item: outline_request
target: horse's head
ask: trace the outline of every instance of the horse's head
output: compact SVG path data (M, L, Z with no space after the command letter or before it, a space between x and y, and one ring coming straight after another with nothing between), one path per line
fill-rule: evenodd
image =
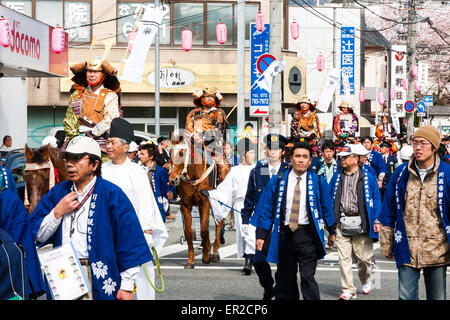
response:
M172 185L177 186L179 185L181 179L185 180L186 179L184 175L186 167L185 164L189 155L189 148L187 142L182 135L174 135L169 131L169 138L172 143L172 147L170 151L171 167L169 177L169 181Z
M54 184L67 179L67 174L64 163L61 159L58 159L57 155L58 151L50 147L50 145L43 146L36 150L32 150L25 144L25 151L26 165L25 169L26 195L25 204L28 210L31 214L39 201L49 190Z

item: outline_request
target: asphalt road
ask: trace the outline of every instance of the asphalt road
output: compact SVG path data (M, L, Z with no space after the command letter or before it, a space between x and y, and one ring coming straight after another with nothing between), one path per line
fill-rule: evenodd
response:
M243 275L241 271L245 259L236 257L235 242L235 231L225 231L225 237L226 243L219 248L222 260L218 263L203 264L201 259L200 241L194 242L196 256L194 269L183 269L187 259L187 244L183 240L182 221L167 220L166 225L169 231L169 237L161 253L160 261L165 287L165 291L156 295L156 300L262 300L263 290L254 271L248 276ZM355 268L353 273L355 285L357 289L357 300L398 300L398 288L397 269L394 262L379 255L379 245L375 243L374 289L367 295L362 294L361 285ZM319 285L322 300L337 300L342 291L340 282L338 258L336 247L328 250L325 258L319 262L316 274L316 279ZM419 299L425 299L424 283L421 276ZM214 240L214 222L210 217L210 239ZM171 212L176 213L178 208L172 204ZM272 265L273 274L276 269L276 265ZM446 290L450 293L450 289L448 285Z

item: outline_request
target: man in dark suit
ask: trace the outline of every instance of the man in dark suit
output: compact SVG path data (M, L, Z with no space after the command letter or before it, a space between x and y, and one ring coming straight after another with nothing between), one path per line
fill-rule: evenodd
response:
M288 163L281 161L285 151L284 148L288 141L284 136L276 134L269 134L263 139L266 146L266 159L258 161L255 167L250 173L246 195L244 203L244 208L241 210L242 224L248 224L252 216L264 187L266 186L270 179L280 173L284 172L288 167ZM277 296L279 292L278 290L279 276L277 271L275 274L275 281L272 276L270 265L266 261L264 253L260 250L256 250L253 264L261 285L264 289L264 293L263 300L271 300L274 295ZM275 282L276 284L274 289Z

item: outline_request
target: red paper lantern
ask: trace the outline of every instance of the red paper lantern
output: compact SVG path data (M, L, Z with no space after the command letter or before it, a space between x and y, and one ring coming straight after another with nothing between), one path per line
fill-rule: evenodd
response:
M420 92L421 90L421 88L418 82L419 81L414 81L415 89L416 91Z
M0 16L0 44L4 47L9 47L11 43L11 36L10 25L7 19L2 16L1 18Z
M325 64L325 60L324 56L320 53L317 57L316 62L316 66L318 71L322 71L324 68Z
M378 94L378 102L380 105L384 105L385 100L384 96L384 92L383 91L379 91Z
M402 80L402 86L404 90L408 90L409 85L408 81L409 80L405 78L405 79Z
M393 88L391 88L390 91L390 98L391 100L395 100L396 98L396 90Z
M135 31L130 31L127 36L128 44L128 54L130 54L132 50L133 45L137 35L137 32Z
M298 39L299 35L299 25L295 20L290 24L291 35L294 40Z
M359 94L359 99L360 103L361 103L365 102L366 98L366 93L364 88L361 88Z
M65 38L65 33L63 28L59 26L56 26L52 31L52 50L56 53L60 53L64 50Z
M216 33L217 41L221 44L225 44L227 40L227 28L225 24L221 22L219 22L216 27Z
M411 72L414 77L416 77L418 74L418 67L415 65L413 65L411 69Z
M262 32L264 29L264 17L262 13L260 12L258 12L255 17L255 26L257 31Z
M186 28L182 31L182 47L186 52L190 50L192 47L192 32L190 29Z

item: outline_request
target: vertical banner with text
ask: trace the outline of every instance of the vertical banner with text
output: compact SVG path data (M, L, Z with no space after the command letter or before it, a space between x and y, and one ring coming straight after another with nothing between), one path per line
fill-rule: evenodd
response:
M349 93L354 95L355 91L355 78L354 74L355 62L355 27L342 27L341 30L341 80L344 74L347 78L348 76ZM344 95L344 88L342 80L341 82L340 89L340 93Z
M250 26L251 38L250 42L251 60L251 81L250 85L252 86L250 93L250 105L249 116L256 117L267 116L269 109L269 92L263 88L262 88L257 85L253 86L258 78L263 74L258 70L257 61L263 54L269 54L270 34L270 24L265 24L264 30L260 32L257 30L253 22Z

